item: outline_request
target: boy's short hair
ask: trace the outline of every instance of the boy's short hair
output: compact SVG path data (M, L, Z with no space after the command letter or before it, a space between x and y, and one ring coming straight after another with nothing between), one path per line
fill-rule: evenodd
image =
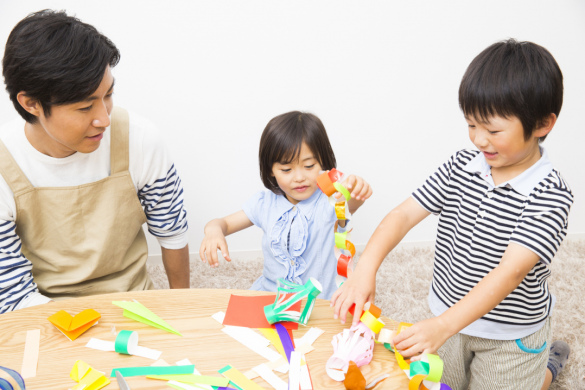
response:
M23 92L40 103L46 116L50 116L51 106L68 104L81 101L90 96L99 87L108 64L113 67L119 62L120 54L115 45L106 37L98 32L96 28L68 15L64 11L43 10L28 15L14 27L8 38L2 63L4 80L10 98L19 114L29 123L36 123L37 118L22 108L17 99L18 93Z
M298 111L292 111L275 117L269 121L261 136L259 151L260 176L266 188L277 194L284 194L278 185L276 180L272 173L274 163L286 164L298 159L303 141L308 146L323 170L329 170L336 167L336 159L325 129L320 119L315 115Z
M459 88L459 104L464 114L482 120L487 120L493 116L509 117L516 116L523 125L525 140L529 139L535 129L542 125L544 120L552 113L559 115L563 100L563 78L560 68L550 52L543 47L531 42L521 42L510 39L491 45L474 58L464 75Z

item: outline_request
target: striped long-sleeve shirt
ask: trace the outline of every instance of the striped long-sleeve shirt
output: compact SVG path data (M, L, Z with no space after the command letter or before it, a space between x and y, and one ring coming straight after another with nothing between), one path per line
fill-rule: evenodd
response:
M499 264L509 243L513 242L529 249L539 256L540 260L515 290L491 311L465 329L462 333L494 339L515 339L532 333L540 328L554 306L554 298L549 291L547 281L550 274L549 266L566 234L569 212L574 199L571 190L558 172L552 166L545 151L541 147L542 157L538 162L513 180L495 186L486 159L477 151L464 150L455 154L432 175L413 195L419 204L428 211L439 216L433 279L429 299L431 309L435 315L439 315L460 300L485 276Z
M129 168L137 194L146 214L148 231L157 238L161 246L170 249L180 249L187 245L187 217L183 202L183 190L181 180L176 170L169 153L156 130L151 123L131 112L130 119L130 133ZM32 185L36 187L60 187L75 186L94 182L110 176L110 135L109 128L105 133L99 148L90 154L76 153L68 157L59 159L50 157L39 152L28 142L24 133L24 120L15 120L3 126L0 130L0 137ZM21 254L21 241L16 232L17 215L13 195L5 180L0 175L0 313L33 305L47 300L38 291L31 272L33 264Z

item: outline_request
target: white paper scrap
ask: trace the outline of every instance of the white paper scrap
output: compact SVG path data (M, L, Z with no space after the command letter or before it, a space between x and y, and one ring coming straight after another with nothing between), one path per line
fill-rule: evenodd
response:
M105 351L115 351L115 344L114 342L91 338L86 345L86 347L98 350ZM136 346L135 350L133 355L142 357L154 360L158 360L163 352L156 350L140 346Z
M267 382L274 388L277 390L288 390L288 384L280 378L269 368L265 364L261 364L251 369L257 373Z
M292 351L291 353L289 365L289 389L296 390L300 388L300 378L301 362L302 354L297 351Z

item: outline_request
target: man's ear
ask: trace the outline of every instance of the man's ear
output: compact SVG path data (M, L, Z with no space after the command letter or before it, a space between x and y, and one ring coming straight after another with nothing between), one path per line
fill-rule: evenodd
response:
M41 105L37 100L27 96L25 92L22 91L17 94L17 100L24 110L33 115L39 117L41 113L42 109Z
M551 113L541 121L540 125L534 130L533 134L536 138L540 138L546 136L553 128L557 120L557 118L556 114L552 113Z

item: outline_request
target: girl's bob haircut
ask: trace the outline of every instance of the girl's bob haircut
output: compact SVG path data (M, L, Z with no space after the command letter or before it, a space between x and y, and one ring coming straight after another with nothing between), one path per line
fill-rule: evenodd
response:
M259 151L260 176L264 186L275 194L284 195L271 171L275 163L288 164L298 159L303 142L308 146L323 170L329 170L336 167L336 159L325 129L320 119L315 115L298 111L292 111L275 117L269 121L261 136Z

